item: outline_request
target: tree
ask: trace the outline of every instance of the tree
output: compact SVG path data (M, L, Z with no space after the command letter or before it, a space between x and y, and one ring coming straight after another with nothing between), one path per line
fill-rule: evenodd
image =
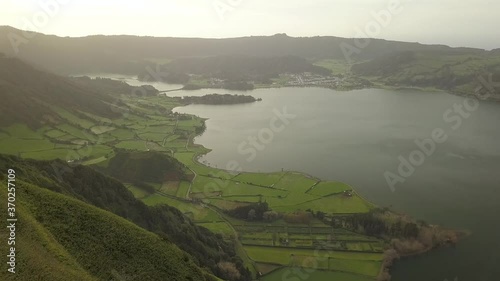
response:
M240 273L236 267L234 263L228 262L219 262L217 265L219 268L223 273L229 280L237 280L241 278L241 274Z
M266 211L268 212L264 212L263 217L264 220L269 221L273 221L278 219L279 218L279 214L277 212L273 211Z
M255 209L251 209L248 213L248 217L247 215L248 220L254 220L256 217L256 213Z

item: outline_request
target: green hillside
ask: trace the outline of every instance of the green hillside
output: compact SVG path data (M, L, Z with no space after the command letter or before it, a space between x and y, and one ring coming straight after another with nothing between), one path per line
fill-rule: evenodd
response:
M497 51L483 52L476 52L456 50L451 52L423 51L418 52L412 51L395 53L383 56L361 63L353 65L351 69L352 73L367 78L376 85L396 87L407 87L434 88L460 94L474 94L476 87L481 85L480 76L489 81L488 75L492 75L492 81L500 81L500 56Z
M15 168L19 177L16 194L19 218L18 227L18 270L15 276L2 269L1 280L59 280L121 280L120 276L137 280L218 280L197 266L189 255L167 240L111 213L72 198L21 180L29 176L29 164L25 163ZM5 161L10 162L8 166L18 166L2 156L2 168L6 165ZM2 201L7 197L6 190L1 189ZM2 240L6 240L6 233L2 232ZM3 211L3 220L7 219Z
M116 245L118 253L109 253L108 258L118 262L114 267L122 269L122 262L141 249L129 244L134 234L138 240L144 242L144 238L139 238L141 232L151 236L151 244L166 257L161 258L146 252L142 259L153 264L156 259L162 260L171 255L173 250L166 251L161 242L183 254L181 258L205 269L209 272L228 280L248 280L249 272L244 268L241 260L237 257L233 246L206 229L195 225L176 209L165 205L150 207L135 199L131 192L119 182L101 174L88 167L82 166L72 167L61 161L45 161L23 160L12 157L0 155L0 167L5 170L13 168L23 181L22 190L33 191L27 195L22 194L17 196L33 199L19 205L34 207L33 215L39 223L57 221L57 217L65 221L57 225L51 224L44 227L61 236L60 240L68 244L61 245L72 255L77 255L77 262L83 266L93 261L92 256L81 256L80 251L93 252L83 247L82 241L99 248L99 241L87 236L94 231L99 231L107 245L112 245L113 238L118 240ZM93 222L102 219L92 213L87 217L71 211L76 199L85 210L85 214L90 213L85 208L109 215L101 223L112 225L103 229L94 229ZM89 272L101 280L108 278L108 268ZM231 275L221 267L221 263L232 264L237 275ZM149 268L145 271L158 271L165 276L176 273L165 268L153 269ZM124 236L121 224L133 229L131 236ZM191 279L186 277L177 280L205 280L196 278ZM84 234L84 228L90 227L89 234ZM162 280L159 276L146 280ZM81 225L69 227L69 225L77 223ZM152 255L153 261L149 261L147 257ZM50 198L56 198L57 202L53 203ZM140 269L131 269L132 274ZM140 268L142 262L136 262ZM122 245L120 241L128 241ZM57 196L54 192L61 193ZM69 202L64 202L65 197ZM115 217L113 213L121 217Z

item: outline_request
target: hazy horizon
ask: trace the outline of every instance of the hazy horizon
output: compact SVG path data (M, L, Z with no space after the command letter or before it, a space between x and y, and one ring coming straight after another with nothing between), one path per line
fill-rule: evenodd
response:
M268 36L281 33L294 37L332 36L345 38L368 37L394 41L417 42L424 44L441 44L456 47L471 47L485 49L493 49L500 48L500 43L494 29L484 27L500 25L500 18L496 14L500 7L500 3L486 0L473 1L455 1L447 0L436 3L430 1L392 0L359 0L355 1L337 0L318 0L313 3L294 0L276 0L271 3L260 0L211 0L207 1L193 0L175 0L165 3L155 0L146 0L141 2L123 1L87 1L83 3L58 0L8 1L0 4L0 25L5 25L20 29L65 37L80 37L92 35L128 35L162 37L207 38L230 38L252 36Z

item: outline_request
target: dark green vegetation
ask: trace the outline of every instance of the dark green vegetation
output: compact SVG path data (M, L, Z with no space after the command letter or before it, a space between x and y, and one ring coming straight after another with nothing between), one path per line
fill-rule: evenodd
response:
M235 104L250 103L262 100L253 98L255 97L244 95L234 95L226 94L222 95L218 94L211 94L198 97L184 97L182 100L183 103L188 104L205 104L214 105Z
M409 51L390 54L365 62L353 65L352 70L353 74L365 77L377 85L388 87L411 87L440 89L459 94L474 94L476 87L481 86L487 91L488 85L483 84L479 79L482 77L487 81L496 83L500 82L500 55L495 51L488 52L470 49L460 49L446 52L440 51Z
M305 59L295 56L273 57L235 56L217 56L201 58L181 58L172 60L169 63L158 68L160 75L157 77L151 75L149 69L139 74L139 79L145 81L158 80L186 84L193 86L216 88L224 88L238 90L248 90L253 88L245 88L244 85L253 84L271 84L273 79L279 78L279 75L285 73L297 74L308 72L326 76L330 74L329 70L322 67L313 65ZM172 77L179 77L178 81L172 81ZM195 75L189 78L188 74Z

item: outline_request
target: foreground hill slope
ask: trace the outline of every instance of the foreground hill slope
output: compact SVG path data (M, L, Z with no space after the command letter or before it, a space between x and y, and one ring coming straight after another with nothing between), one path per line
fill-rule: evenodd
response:
M249 280L249 273L243 266L231 245L206 229L193 225L180 211L168 206L148 207L138 200L119 182L100 174L89 167L81 166L72 167L61 161L45 161L23 160L8 156L0 156L0 167L5 170L9 168L15 169L18 177L18 195L23 220L19 232L21 237L26 237L22 244L35 245L20 254L19 259L26 263L23 272L34 272L39 266L46 268L49 275L52 267L64 273L59 276L88 276L88 279L72 279L79 280L110 280L112 274L123 273L127 276L142 276L137 280L217 280L207 274L206 270L227 280ZM45 254L55 258L43 260L40 265L36 261L36 257ZM229 271L221 265L232 264ZM28 228L37 230L29 235ZM1 197L7 197L4 190Z
M6 165L15 168L18 176L17 187L17 200L19 219L18 258L18 272L13 279L7 271L2 271L2 280L69 280L120 280L118 276L132 277L137 280L218 280L198 267L189 255L167 240L107 211L95 207L81 201L22 180L31 178L30 162L18 163L16 159L2 156L0 161L2 168ZM51 181L45 175L37 174L37 180ZM0 195L5 199L7 195L3 188Z

